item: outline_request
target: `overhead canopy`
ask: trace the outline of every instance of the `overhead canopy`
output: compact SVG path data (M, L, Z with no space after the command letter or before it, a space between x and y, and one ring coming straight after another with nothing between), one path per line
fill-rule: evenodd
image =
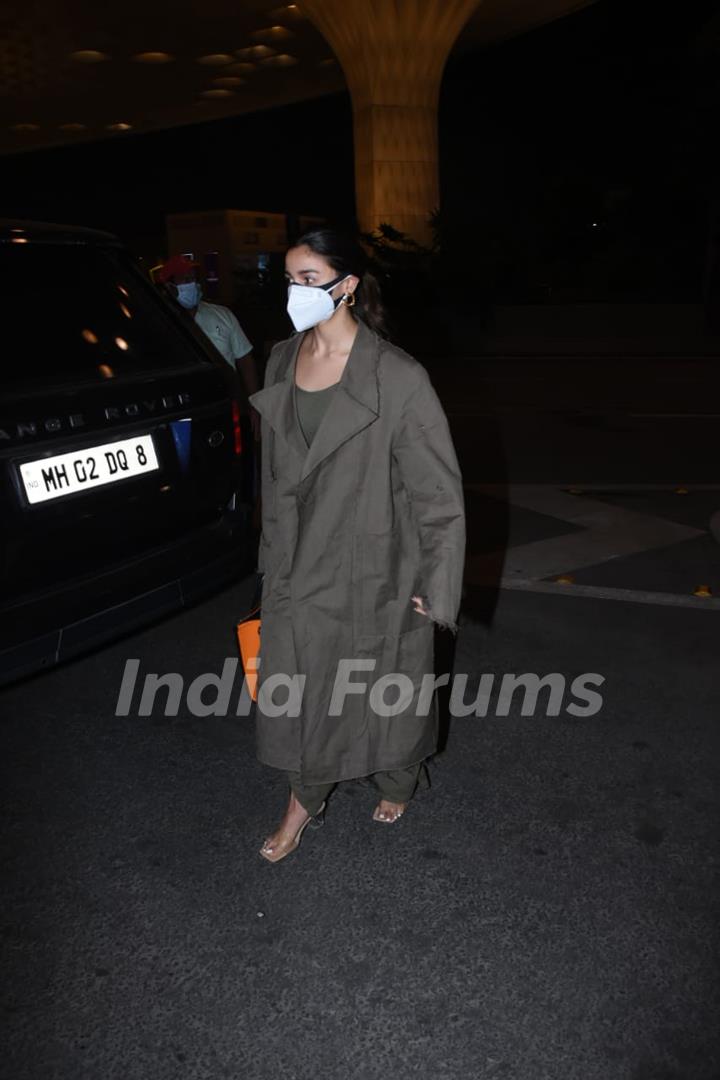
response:
M279 5L272 0L128 0L118 5L103 5L93 0L6 0L0 47L0 153L15 153L30 149L130 135L254 111L338 92L346 88L345 76L329 45L299 4ZM483 0L461 33L454 49L472 50L519 33L586 5L587 0ZM334 20L343 20L343 5L332 4ZM372 0L353 0L356 6Z

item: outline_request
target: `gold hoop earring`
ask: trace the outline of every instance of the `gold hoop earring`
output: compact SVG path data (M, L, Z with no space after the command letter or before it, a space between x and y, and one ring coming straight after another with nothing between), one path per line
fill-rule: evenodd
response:
M356 299L354 293L345 293L343 299L345 305L349 308L355 307Z

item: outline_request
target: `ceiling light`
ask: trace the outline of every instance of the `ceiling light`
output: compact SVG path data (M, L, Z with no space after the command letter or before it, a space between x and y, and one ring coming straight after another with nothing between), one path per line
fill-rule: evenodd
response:
M338 61L335 57L330 57L319 61L318 66L323 67L328 67L337 65Z
M118 348L123 351L127 351L129 348L128 342L124 338L120 337L117 337L113 340Z
M84 63L97 63L109 60L110 56L103 52L95 50L79 50L70 54L70 59Z
M142 63L159 65L174 61L174 57L168 53L160 51L149 51L140 53L133 55L133 60Z
M228 54L218 53L211 54L207 54L196 58L198 63L210 66L222 66L233 61L233 56Z
M212 80L213 84L217 86L229 88L244 85L245 80L237 76L230 76L228 77L219 77Z
M82 330L81 335L86 342L90 344L98 344L98 338L96 334L90 329L87 328Z
M234 96L233 91L226 89L211 89L202 91L202 97L209 99L215 99L228 98Z
M274 26L263 28L252 33L252 37L259 40L270 40L272 41L283 40L294 36L293 32L281 25L274 25Z
M81 123L71 122L59 125L59 130L66 132L78 132L87 130L87 125Z
M265 45L258 45L236 50L235 55L243 59L254 59L267 57L275 54L277 51Z
M269 16L276 20L281 21L288 18L295 19L299 19L303 17L299 5L292 3L275 9L269 12Z
M106 125L106 129L110 131L121 132L127 131L132 129L132 124L124 122L118 122L112 124Z
M297 58L288 54L279 54L279 55L268 57L259 62L264 66L286 67L294 65L299 62Z
M29 123L23 122L11 126L10 130L17 132L34 132L40 130L40 125L35 123Z
M25 237L16 237L11 237L11 243L16 244L27 244L29 240Z

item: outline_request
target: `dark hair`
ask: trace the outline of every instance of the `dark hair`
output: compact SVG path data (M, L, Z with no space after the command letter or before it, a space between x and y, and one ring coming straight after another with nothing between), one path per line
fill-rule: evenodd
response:
M293 243L293 247L306 246L316 254L323 257L338 274L352 274L359 278L359 284L355 292L356 302L351 310L353 314L381 336L386 338L387 332L384 308L382 302L379 284L375 276L368 268L370 260L359 242L353 237L330 228L321 227L310 230L301 236Z

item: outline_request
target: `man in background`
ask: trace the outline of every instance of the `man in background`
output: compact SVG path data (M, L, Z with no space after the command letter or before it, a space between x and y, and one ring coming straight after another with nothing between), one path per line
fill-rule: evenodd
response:
M163 265L156 276L156 280L164 284L177 303L187 311L223 357L240 375L248 396L260 388L252 344L243 331L234 313L227 307L202 300L202 288L197 279L197 263L185 256L176 254L171 256ZM260 438L259 416L253 408L251 412L252 433L256 441Z
M154 280L160 283L195 322L231 367L238 372L248 396L260 388L252 345L242 329L237 318L228 307L202 301L202 288L197 279L197 263L185 256L177 254L169 257L154 276ZM253 498L253 526L259 529L260 513L260 498L259 453L242 455L245 477ZM259 447L261 427L260 416L251 406L249 419L243 414L240 419L243 446L252 438Z

